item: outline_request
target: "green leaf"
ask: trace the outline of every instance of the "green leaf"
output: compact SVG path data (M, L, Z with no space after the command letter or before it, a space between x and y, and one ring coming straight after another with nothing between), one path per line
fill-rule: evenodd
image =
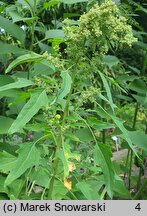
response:
M6 73L7 73L11 71L12 69L21 64L28 62L35 62L39 61L43 59L43 56L32 52L32 53L24 55L23 55L17 58L13 61L12 61L6 70L5 74Z
M100 130L100 131L104 129L107 129L114 128L116 127L112 124L102 121L98 120L97 118L91 117L87 117L89 125L95 129Z
M59 0L65 4L73 4L77 3L88 2L88 0Z
M52 194L52 200L62 200L68 191L68 190L61 181L57 180L55 180L53 193Z
M7 152L3 151L4 152L0 152L0 171L4 173L6 173L11 170L14 166L17 158L13 155L12 155Z
M13 83L14 81L14 80L11 76L5 75L0 75L0 87L10 83Z
M56 71L55 67L45 60L41 61L41 62L34 65L34 69L33 76L35 75L36 76L41 74L48 75L54 74Z
M100 176L99 177L98 175L97 180L91 180L81 181L76 184L76 187L79 188L77 189L81 191L87 200L100 200L101 198L99 193L98 192L105 182L104 183L104 179L102 175ZM95 191L94 189L95 187Z
M114 108L116 108L116 106L113 102L110 88L108 83L107 80L103 74L103 72L102 74L99 70L98 72L101 78L105 89L107 94L107 96L109 100L110 105L114 113Z
M11 201L12 200L18 200L19 199L20 191L22 191L22 189L24 185L24 179L16 179L16 180L12 182L14 183L8 186L10 187L6 187L4 188L8 188L8 193L7 193Z
M8 131L14 120L8 117L2 116L0 116L0 122L3 124L0 124L0 134L7 134Z
M16 22L23 21L23 22L28 21L34 21L35 19L35 17L28 17L26 18L20 15L20 13L18 13L18 12L14 10L10 10L9 12L8 10L8 14L11 16L14 23Z
M5 184L5 186L7 186L12 183L15 179L19 178L27 169L38 164L39 162L40 156L39 152L36 147L35 144L36 143L32 143L28 142L30 143L23 143L20 148L17 152L18 152L18 157L16 161L15 160L15 164L12 168L9 174L6 179Z
M124 127L123 123L124 122L115 116L110 114L104 110L100 104L97 104L102 112L103 115L103 112L106 118L111 118L113 121L122 132L124 136L124 138L127 142L131 149L132 149L136 156L138 156L136 151L134 147L130 137L129 135L129 131Z
M64 98L66 96L67 96L70 91L72 83L72 80L68 72L69 71L63 71L65 72L61 72L61 76L63 80L61 87L61 88L58 93L57 98L57 102L58 102Z
M122 198L129 199L131 199L131 196L129 192L125 186L123 180L121 178L117 178L116 180L115 178L114 188L114 192L115 196Z
M147 134L143 133L145 132L139 131L130 131L128 132L131 139L132 143L136 145L140 148L141 148L146 151L147 151Z
M11 22L7 19L3 17L0 15L0 27L2 28L8 33L12 36L19 40L22 44L24 44L25 38L26 37L25 33L20 27L15 24Z
M112 67L116 65L120 62L118 58L115 56L109 55L105 55L104 59L103 60L106 65L111 69Z
M51 6L53 6L58 4L62 1L58 0L52 0L49 2L45 2L43 5L44 10L45 9Z
M19 114L17 118L13 123L10 128L8 132L9 133L11 134L16 132L23 128L26 124L26 123L30 121L33 116L39 111L39 109L48 104L48 98L45 91L37 91L33 93L32 94L30 100L27 102Z
M95 165L99 165L101 168L104 175L105 183L108 195L109 195L111 199L113 196L114 177L115 175L113 167L111 160L112 153L111 155L110 149L109 147L103 144L99 143L98 142L94 149L94 161Z
M8 191L8 190L5 186L4 188L4 184L6 177L2 176L0 176L0 193L7 193Z
M28 53L28 50L23 49L18 47L11 44L3 43L5 42L0 41L0 45L1 49L0 50L0 54L5 55L3 54L8 54L13 53L18 55L22 55Z
M55 30L57 29L53 30L55 29L46 31L45 35L45 39L54 38L59 38L63 40L64 38L64 31L62 30Z
M136 93L146 94L147 89L147 85L143 80L139 79L136 79L128 85L128 88L132 90L138 92Z
M93 141L93 137L89 129L87 128L81 128L77 130L74 134L80 141L84 143L88 143L92 141Z
M43 187L48 188L50 174L48 169L45 167L40 166L36 168L28 175L30 176L28 176L30 181L33 182L34 180L36 184Z
M33 82L29 80L22 78L17 78L19 79L15 82L5 85L1 86L0 88L0 92L3 91L11 89L23 88L28 86L33 85Z
M137 154L137 153L134 147L131 139L129 133L129 131L124 127L123 122L123 121L119 119L114 116L111 115L111 117L120 130L122 131L126 141L127 141L128 144L135 154L136 156Z
M143 95L139 94L141 95L137 94L139 95L133 94L131 95L135 98L137 102L146 108L147 108L147 91L146 94Z
M78 154L72 153L70 150L71 147L70 146L68 143L62 143L62 145L63 149L59 152L59 156L63 164L64 172L64 179L68 177L69 173L69 159L74 159L78 161L80 161L80 155Z

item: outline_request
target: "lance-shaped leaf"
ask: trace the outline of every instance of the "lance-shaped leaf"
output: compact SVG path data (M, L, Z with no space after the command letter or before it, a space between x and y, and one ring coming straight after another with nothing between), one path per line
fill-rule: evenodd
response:
M97 108L97 112L98 110L102 113L100 114L103 115L107 118L112 119L113 121L122 132L125 140L126 140L128 144L133 151L136 156L138 156L136 151L133 145L131 138L129 134L129 131L124 127L123 122L122 120L111 114L110 114L104 110L100 104L96 104L98 105L100 109L98 109Z
M10 72L12 69L21 64L28 62L37 62L42 60L43 58L43 56L32 52L33 53L23 55L17 58L13 61L12 61L8 67L5 72L6 73Z
M6 187L8 185L16 179L20 177L27 169L33 166L39 164L40 154L38 150L35 145L35 143L30 143L30 142L28 143L23 143L20 148L17 152L18 152L18 157L16 161L15 160L15 164L12 168L9 174L6 179L5 184Z
M96 147L95 145L94 154L94 161L95 165L99 165L101 168L104 175L105 183L108 195L112 198L113 194L114 179L115 175L115 174L111 160L111 152L108 146L104 145L100 143L97 143Z
M23 88L31 85L34 83L32 81L22 78L17 78L19 79L15 82L10 83L2 86L0 88L0 92L7 90L14 89Z
M62 145L63 149L59 152L59 156L64 166L64 178L67 178L69 174L69 172L74 171L72 170L76 169L75 164L69 161L69 159L74 159L78 161L79 163L80 159L80 155L78 154L72 153L70 150L70 145L66 143L62 143Z
M59 29L58 30L54 29L52 30L50 30L46 31L45 35L45 39L52 38L57 38L64 39L64 31Z
M24 31L17 25L11 22L6 18L4 18L4 17L0 15L0 27L2 28L8 33L12 36L14 37L23 43L24 43L25 39L25 35L26 36Z
M101 78L105 89L107 94L108 100L109 98L109 103L113 111L114 111L114 108L116 108L116 105L113 103L111 91L109 85L105 76L99 71L98 72Z
M59 0L65 4L73 4L77 3L88 2L88 0Z
M72 82L72 80L68 72L69 71L65 71L61 73L61 76L63 80L61 87L61 89L59 90L57 98L57 102L61 100L66 96L67 96L70 91Z
M13 53L19 55L23 55L29 52L28 51L28 50L23 49L18 47L11 44L3 43L5 42L0 41L0 45L1 49L0 50L0 54L5 55L3 54L8 54Z
M47 105L48 103L48 98L45 91L37 91L33 93L32 94L30 100L28 101L22 109L18 116L11 126L8 132L9 133L11 134L16 132L23 128L39 110L42 107Z

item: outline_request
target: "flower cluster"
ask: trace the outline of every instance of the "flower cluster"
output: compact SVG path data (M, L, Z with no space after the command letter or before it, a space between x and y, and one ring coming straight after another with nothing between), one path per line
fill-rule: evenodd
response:
M55 57L50 54L47 53L49 52L45 52L44 54L43 52L43 56L50 64L55 65L53 66L60 70L63 71L61 70L65 70L64 65L64 61L60 59L60 52L58 57L57 55L56 57Z
M93 53L97 52L101 55L107 54L110 44L115 47L116 46L121 46L125 44L131 46L133 42L136 42L136 38L133 37L132 28L131 26L127 24L127 19L121 15L119 9L116 5L112 0L107 0L102 4L100 6L97 4L86 13L81 16L79 20L79 26L73 28L73 26L69 27L69 26L65 27L65 34L67 38L67 45L68 43L67 51L68 55L76 60L81 56L85 55L89 49ZM79 53L80 50L80 55Z

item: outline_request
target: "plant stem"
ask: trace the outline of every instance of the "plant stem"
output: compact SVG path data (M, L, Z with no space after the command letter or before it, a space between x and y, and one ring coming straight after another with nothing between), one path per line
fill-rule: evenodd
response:
M147 184L147 180L146 179L143 185L142 185L134 198L134 200L138 200L142 198L143 196L143 192L146 191Z
M102 141L105 145L106 141L106 132L104 128L102 131ZM104 100L102 98L101 104L103 109L105 109L105 105L106 105ZM104 90L104 86L103 82L101 82L102 88L102 92ZM104 117L102 120L103 121L105 121Z
M132 164L133 158L133 152L134 151L130 150L131 152L130 159L129 170L128 183L128 187L129 191L131 187L131 178L132 166L133 162Z
M48 200L52 200L52 195L54 184L54 183L56 176L57 169L59 160L58 155L59 152L61 148L63 141L63 130L66 118L68 114L69 105L71 98L74 85L75 75L74 70L73 72L72 83L70 91L67 98L66 103L64 110L63 117L60 129L60 131L57 142L57 146L55 154L55 157L52 168L52 176L49 183L48 197L47 198Z
M129 160L130 151L128 149L127 156L125 166L125 168L127 168ZM125 171L123 179L125 180L127 172L128 171Z
M133 151L132 150L128 150L131 151L130 159L129 170L128 183L128 187L129 191L131 187L131 178L132 166L133 162L132 164L133 158ZM136 105L134 115L132 129L135 130L137 118L138 108L139 110L139 105L137 102Z

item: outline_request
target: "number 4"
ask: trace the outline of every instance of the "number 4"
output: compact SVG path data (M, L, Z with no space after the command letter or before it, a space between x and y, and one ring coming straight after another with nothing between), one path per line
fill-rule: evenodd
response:
M136 210L140 211L141 210L140 203L138 203L135 208Z

